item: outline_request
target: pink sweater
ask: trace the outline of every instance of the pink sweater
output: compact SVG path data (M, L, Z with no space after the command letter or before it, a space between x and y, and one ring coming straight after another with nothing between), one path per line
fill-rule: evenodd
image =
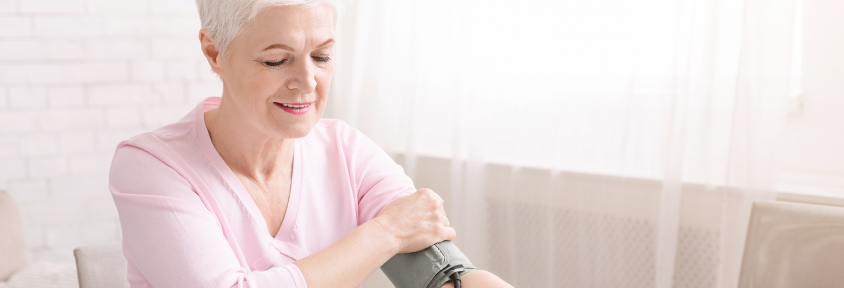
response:
M292 263L325 248L361 224L372 219L392 200L415 191L413 183L383 150L357 130L338 120L322 119L305 138L295 139L295 146L292 181L288 207L281 227L275 238L270 236L264 218L251 197L214 148L204 122L204 112L219 106L220 98L212 97L201 103L190 113L178 122L124 141L117 147L110 171L110 189L119 213L123 236L123 250L129 264L128 277L132 287L306 287L302 272Z

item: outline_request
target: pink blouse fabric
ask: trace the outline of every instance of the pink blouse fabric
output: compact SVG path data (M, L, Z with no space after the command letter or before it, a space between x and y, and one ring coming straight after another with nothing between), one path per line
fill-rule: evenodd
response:
M358 226L372 219L392 200L415 191L413 183L384 151L357 130L338 120L322 119L306 137L295 140L292 182L287 210L278 234L273 237L269 234L265 220L249 194L214 148L204 121L204 112L218 107L220 98L212 97L201 103L190 113L178 122L147 133L141 134L119 144L114 156L110 173L110 189L119 214L123 235L123 250L128 262L128 280L133 287L307 287L301 271L292 263L327 247Z

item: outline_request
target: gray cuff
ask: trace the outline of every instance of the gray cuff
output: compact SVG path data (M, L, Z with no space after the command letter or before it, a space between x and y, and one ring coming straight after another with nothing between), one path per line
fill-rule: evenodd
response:
M461 276L469 271L476 269L462 252L450 241L444 241L417 252L402 254L397 254L380 267L381 269L391 281L396 288L439 288L449 280L449 276L454 273L459 273Z

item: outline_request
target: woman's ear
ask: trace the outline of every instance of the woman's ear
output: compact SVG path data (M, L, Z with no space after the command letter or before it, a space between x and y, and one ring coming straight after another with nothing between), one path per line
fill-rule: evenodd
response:
M199 34L199 39L201 43L201 49L208 62L211 67L212 71L221 76L220 62L222 54L220 52L217 45L213 40L210 35L205 28L201 28Z

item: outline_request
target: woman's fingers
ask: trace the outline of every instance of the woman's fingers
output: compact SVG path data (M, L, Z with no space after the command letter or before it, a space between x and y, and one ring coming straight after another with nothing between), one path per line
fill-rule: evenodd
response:
M441 211L442 212L438 213L438 217L437 222L442 223L444 227L450 227L450 223L448 218L446 217L445 213Z
M445 227L441 235L442 240L436 242L440 242L443 240L454 240L456 237L456 232L453 228L449 227Z
M386 223L388 229L395 238L401 243L401 253L407 253L420 250L441 241L454 239L456 234L445 214L442 198L430 189L421 189L412 194L401 197L395 200L382 210L377 218L382 218L381 222Z

